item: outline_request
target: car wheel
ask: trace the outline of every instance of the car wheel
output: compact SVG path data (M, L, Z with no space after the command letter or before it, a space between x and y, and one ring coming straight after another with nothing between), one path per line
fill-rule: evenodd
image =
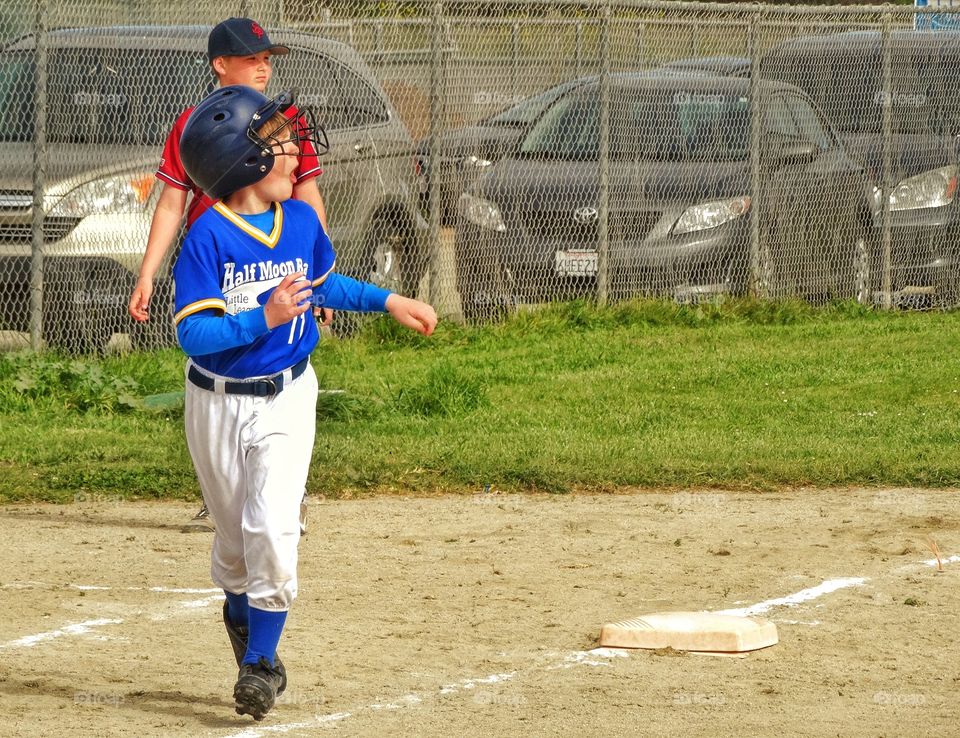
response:
M416 238L410 225L398 218L386 218L375 221L368 235L362 278L383 288L409 296L414 295L423 276L425 265L418 255L419 250Z
M113 327L116 323L116 305L106 297L112 294L118 294L117 286L99 277L97 268L88 268L81 265L52 266L47 272L44 288L42 319L42 335L49 348L72 354L103 354L113 334Z
M358 278L394 292L409 296L415 296L427 265L411 226L401 217L377 218L373 223L367 236L363 260L360 266ZM347 338L358 333L367 317L363 314L346 311L336 311L331 330L336 337Z
M934 306L939 309L952 309L960 306L960 269L956 268L948 269L936 282Z

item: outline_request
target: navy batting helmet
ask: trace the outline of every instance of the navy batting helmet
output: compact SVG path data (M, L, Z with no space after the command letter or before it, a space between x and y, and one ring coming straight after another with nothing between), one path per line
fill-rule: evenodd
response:
M326 147L317 138L323 132L313 123L313 112L308 109L301 110L295 118L290 120L284 134L276 130L265 140L257 132L275 113L288 111L293 105L293 91L283 92L272 100L250 87L235 85L218 88L199 103L189 117L180 139L180 156L186 172L197 185L213 199L221 199L264 178L273 168L275 156L280 154L280 144L291 140L300 145L307 139L319 150Z

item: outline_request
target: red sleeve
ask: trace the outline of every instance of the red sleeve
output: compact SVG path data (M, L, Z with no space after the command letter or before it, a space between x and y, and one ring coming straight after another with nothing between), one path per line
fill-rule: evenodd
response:
M155 176L165 183L182 190L196 190L196 187L185 171L180 156L180 139L187 120L193 109L192 107L184 111L177 119L166 140L158 169Z
M304 141L300 147L300 153L298 159L298 165L295 170L296 182L299 183L318 176L322 173L317 154L313 145L308 141ZM296 107L292 107L284 113L289 117L300 114ZM299 118L298 123L298 127L305 127L306 123L303 118Z

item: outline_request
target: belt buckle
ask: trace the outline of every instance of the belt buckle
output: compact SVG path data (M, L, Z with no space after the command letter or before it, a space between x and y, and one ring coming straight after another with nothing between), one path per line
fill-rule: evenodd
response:
M274 378L265 378L254 383L257 389L254 394L262 397L269 396L273 396L277 394L277 387Z

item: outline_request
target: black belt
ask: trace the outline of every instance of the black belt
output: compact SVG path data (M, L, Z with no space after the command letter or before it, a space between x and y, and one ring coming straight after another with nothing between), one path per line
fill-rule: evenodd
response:
M284 388L284 371L272 376L252 381L244 382L224 381L222 391L227 394L239 394L263 397L272 396L280 393ZM216 391L216 380L200 372L195 366L191 365L188 374L189 380L198 387L210 391ZM291 375L291 381L297 379L305 370L309 362L308 356L290 369Z

